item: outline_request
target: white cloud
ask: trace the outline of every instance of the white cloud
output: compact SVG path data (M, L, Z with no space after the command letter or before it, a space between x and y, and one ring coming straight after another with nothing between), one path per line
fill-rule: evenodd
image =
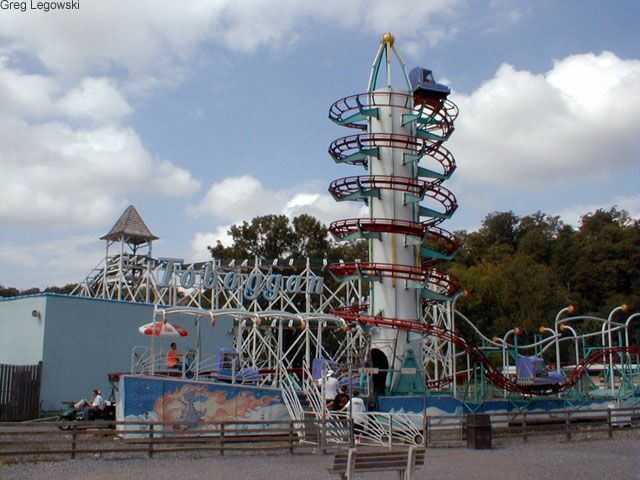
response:
M452 31L444 20L456 17L464 0L431 0L427 2L374 0L328 0L321 2L302 2L298 0L192 0L187 3L170 0L111 0L107 2L85 2L77 12L41 15L6 12L0 18L0 35L10 42L10 51L33 54L48 70L68 75L94 70L107 71L115 66L144 81L157 76L179 77L188 57L194 54L203 42L213 41L235 51L252 51L258 48L287 46L304 36L310 23L321 23L349 29L358 29L378 34L384 31L394 31L411 41L436 43Z
M187 209L188 213L194 217L211 216L217 219L234 223L249 220L256 216L268 214L285 214L291 218L304 213L312 214L324 224L340 218L348 218L365 214L366 210L362 208L362 204L355 202L337 202L327 193L319 193L320 185L316 182L310 182L284 190L272 190L265 188L259 180L249 175L237 177L229 177L213 184L209 189L200 203Z
M104 257L104 245L96 240L100 235L94 233L62 239L48 239L39 243L27 245L11 243L0 243L0 278L4 279L5 285L17 287L23 289L33 287L43 288L53 285L62 286L68 283L75 283L84 279L90 268L96 265L100 259Z
M168 196L188 196L200 187L186 170L150 156L135 130L119 122L133 110L114 82L106 78L86 77L66 87L67 82L40 74L30 74L8 67L6 59L0 59L0 101L3 105L0 115L0 169L3 175L3 187L0 191L0 221L22 224L91 226L99 224L113 217L125 205L128 192L141 190Z
M60 101L59 106L61 113L74 117L85 117L97 121L102 121L122 117L131 113L132 109L128 103L108 78L84 78L77 87L69 92Z
M8 66L8 59L0 56L0 100L3 106L0 116L8 117L15 116L41 119L53 116L84 120L88 119L98 122L105 122L123 117L131 113L132 109L125 97L122 95L114 81L103 77L85 77L80 79L76 85L66 91L63 87L64 82L54 77L40 74L30 74Z
M608 210L614 205L619 209L626 210L632 218L640 220L640 195L631 195L627 196L617 196L607 203L580 204L569 206L553 214L560 216L564 222L574 226L575 227L579 226L581 217L588 213L592 213L599 209Z
M640 122L640 60L622 60L608 51L599 55L589 54L574 55L555 62L554 67L545 74L536 74L526 71L519 71L509 65L501 65L493 79L486 82L470 95L455 95L453 99L459 106L461 111L451 143L451 149L464 167L456 174L466 183L499 184L509 186L541 186L564 182L569 178L604 179L617 170L638 162L640 138L637 134L637 126Z
M125 205L125 197L128 192L140 190L169 195L185 195L197 190L199 184L186 172L166 162L156 163L143 146L136 132L129 128L115 125L87 128L74 128L59 121L33 125L18 119L0 120L0 143L4 146L0 152L0 168L3 173L3 187L0 191L0 220L18 224L59 225L63 224L87 226L102 224L112 218Z
M209 255L206 247L215 245L219 239L224 246L230 246L232 242L227 232L231 224L249 221L256 216L268 214L283 214L291 218L303 214L310 214L326 225L335 220L368 216L368 209L359 202L336 202L327 192L319 193L321 182L308 182L287 190L271 190L264 187L260 181L249 175L237 177L229 177L213 184L199 204L188 208L188 213L194 217L209 216L221 221L230 222L222 226L218 226L214 232L198 232L191 241L191 248L194 259Z
M234 222L245 219L250 219L254 216L277 212L282 209L287 200L285 192L266 189L257 178L247 175L237 177L229 177L215 183L210 187L202 201L196 206L189 207L188 213L195 217L209 215L221 220Z
M231 236L227 233L231 225L224 225L216 228L215 232L197 232L194 236L191 242L191 253L193 261L200 261L205 258L209 258L211 255L207 248L209 246L215 246L219 240L223 246L231 246L233 242Z
M329 194L311 193L297 193L289 200L282 211L286 215L291 218L303 214L309 214L315 217L323 224L327 225L333 221L340 219L368 216L368 208L359 202L336 202Z

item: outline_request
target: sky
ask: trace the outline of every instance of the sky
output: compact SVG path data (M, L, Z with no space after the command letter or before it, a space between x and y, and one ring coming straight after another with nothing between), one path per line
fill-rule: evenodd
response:
M432 68L437 81L451 86L450 98L460 109L455 132L445 146L456 156L457 170L445 186L456 194L460 208L444 228L474 230L490 212L511 210L520 216L540 210L577 226L581 214L616 205L640 219L640 5L639 1L467 0L323 0L80 0L79 9L54 11L9 8L0 3L0 285L22 288L62 285L83 280L104 256L104 236L127 206L133 203L155 236L154 256L170 256L198 262L208 258L206 246L228 241L228 226L264 214L313 214L325 223L359 215L359 203L335 203L326 190L332 179L365 173L357 167L335 164L326 151L333 140L356 132L333 124L326 116L333 101L364 91L382 32L392 32L406 65Z

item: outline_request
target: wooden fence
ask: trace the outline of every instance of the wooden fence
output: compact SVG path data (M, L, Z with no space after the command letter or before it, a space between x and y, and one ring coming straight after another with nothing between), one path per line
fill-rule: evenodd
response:
M331 446L353 444L353 426L350 420L315 420L244 421L196 424L183 423L137 422L70 422L59 424L49 422L21 424L0 424L0 462L8 460L22 460L36 461L59 457L75 458L80 454L141 455L152 457L157 454L177 452L209 452L223 455L228 452L271 451L280 451L292 454L298 450L311 448L321 453Z
M168 423L143 421L107 422L37 422L0 424L0 460L37 461L53 458L75 458L80 455L92 454L122 456L143 456L151 458L155 455L174 452L197 452L224 455L229 452L274 451L293 453L303 450L324 453L329 449L354 445L354 441L360 444L361 439L354 436L353 423L350 419L310 420L244 421L193 424L172 422ZM555 435L559 441L575 440L584 435L591 436L599 431L604 438L612 438L617 430L640 427L640 408L596 410L567 410L499 413L491 414L493 438L498 441L516 438L525 442L536 436ZM462 446L466 444L466 416L424 416L423 432L426 447L449 446ZM393 443L388 448L408 446Z
M39 414L40 389L42 366L42 361L35 365L10 365L0 364L0 421L22 421L37 418Z
M640 408L618 408L616 409L598 409L588 410L575 409L528 411L518 411L490 414L492 427L492 437L496 440L515 438L526 442L532 437L557 435L569 441L582 435L601 434L606 433L607 438L612 438L614 431L623 428L640 428ZM426 445L431 447L456 446L466 445L466 415L452 415L448 416L430 416L425 418Z

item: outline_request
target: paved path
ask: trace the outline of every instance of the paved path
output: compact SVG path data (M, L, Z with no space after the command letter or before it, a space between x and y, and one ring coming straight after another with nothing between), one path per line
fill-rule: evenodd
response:
M620 433L612 440L587 440L569 443L539 439L526 444L515 443L497 446L494 450L444 449L429 449L425 466L418 472L417 479L494 480L510 479L559 480L640 480L640 436L630 433ZM148 478L155 480L241 480L295 480L338 479L326 471L332 460L332 455L227 455L220 457L216 455L207 457L190 455L175 457L160 457L152 460L142 459L119 460L100 458L88 458L72 461L0 466L0 480L24 479L103 480L126 479L138 480ZM396 474L365 474L357 478L370 479L397 479Z

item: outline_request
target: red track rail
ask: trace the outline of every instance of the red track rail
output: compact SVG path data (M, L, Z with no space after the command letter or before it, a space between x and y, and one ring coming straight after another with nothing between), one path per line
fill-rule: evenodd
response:
M421 139L416 137L396 134L371 133L343 137L336 140L329 147L329 153L335 161L366 166L368 162L366 158L348 159L349 156L361 150L367 150L377 148L389 148L407 150L413 153L430 157L440 164L442 170L441 175L447 177L451 175L456 167L453 155L438 142ZM438 178L438 182L443 181Z
M434 269L426 270L420 267L405 265L377 263L348 262L350 263L337 263L329 264L327 267L331 274L338 278L354 277L354 276L374 278L387 278L410 281L423 284L425 289L427 286L435 288L434 292L451 297L460 290L460 283L455 277L440 271Z
M418 111L413 107L414 97L410 94L395 92L374 92L348 96L337 101L330 107L329 118L333 121L343 126L363 130L367 130L367 121L362 119L346 120L363 109L372 109L379 107L391 106L406 109L408 114ZM431 119L430 130L438 129L447 134L453 130L453 123L458 114L458 107L452 102L445 100L444 102L432 105L424 103L422 116Z
M444 208L443 215L448 216L452 214L457 208L457 200L454 194L446 188L433 182L428 184L425 194L425 198L430 199L441 204ZM445 219L436 216L422 223L430 226L440 224Z
M594 351L575 368L572 373L562 384L549 385L549 391L539 391L540 386L530 385L521 385L506 377L494 366L490 363L486 357L476 345L458 333L430 325L426 325L422 323L406 320L372 316L361 313L364 307L360 306L332 312L337 316L348 322L357 322L365 324L415 332L440 338L453 344L467 353L473 361L479 363L484 367L487 379L498 387L514 393L547 395L566 390L574 386L586 372L589 366L595 363L606 361L609 354L625 353L640 354L640 347L622 347L604 348L600 350Z
M439 203L443 207L443 211L423 223L429 226L438 225L457 208L457 200L453 193L437 182L427 182L423 180L406 177L375 175L377 176L360 176L346 177L335 180L329 186L330 193L339 201L359 192L366 192L374 190L390 190L404 192L418 198L423 197ZM364 197L357 200L364 200Z
M409 235L421 238L424 236L426 228L424 224L410 221L375 218L353 218L351 219L345 219L332 222L329 227L329 231L338 239L354 234L360 231L367 232L391 233Z
M446 255L452 255L458 250L459 246L455 236L446 230L426 223L422 223L400 220L377 218L353 218L334 221L329 226L329 230L336 239L342 239L359 232L382 233L390 233L404 235L408 235L424 239L429 243L429 247ZM423 268L427 265L438 260L433 258L423 258Z
M428 272L419 267L403 265L380 263L370 263L351 262L347 263L334 263L328 265L329 271L338 278L343 277L356 276L371 277L390 278L400 280L406 280L418 282L424 282Z
M340 199L360 191L368 191L377 189L398 191L410 194L419 197L423 196L429 184L422 180L407 177L387 176L354 176L334 180L330 185L329 190L335 198Z

